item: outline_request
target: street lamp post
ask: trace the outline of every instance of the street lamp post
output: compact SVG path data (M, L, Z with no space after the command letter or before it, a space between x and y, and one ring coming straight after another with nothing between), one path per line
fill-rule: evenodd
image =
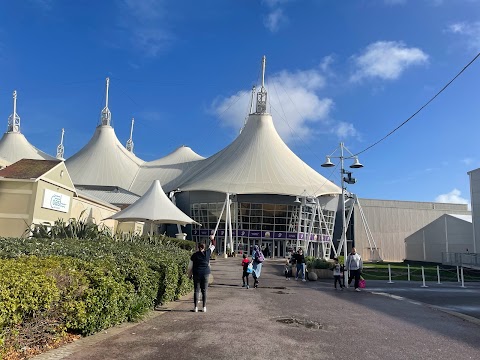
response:
M345 171L344 166L344 159L354 159L354 163L349 168L362 168L363 166L359 161L357 156L355 156L345 147L343 142L340 142L340 156L332 156L339 148L335 149L333 153L327 156L326 157L326 161L320 166L325 167L333 167L336 165L331 162L331 158L340 158L341 186L342 190L341 195L341 201L342 223L342 233L337 253L341 254L342 246L344 250L344 278L345 286L348 286L346 279L348 273L347 264L347 240L346 236L347 228L345 210L345 198L346 188L345 183L350 184L356 183L356 179L351 176L351 172ZM350 156L345 157L345 150ZM344 177L345 174L348 177Z

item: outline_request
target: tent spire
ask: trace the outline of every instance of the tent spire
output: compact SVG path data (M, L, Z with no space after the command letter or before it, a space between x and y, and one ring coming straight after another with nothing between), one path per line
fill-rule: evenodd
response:
M133 136L134 118L132 118L131 125L130 138L127 140L126 147L127 150L133 153L134 144L133 141L132 136Z
M111 113L108 107L109 86L109 79L107 76L106 81L106 103L104 108L101 112L101 125L107 126L111 126Z
M7 132L21 133L20 132L20 118L17 113L16 111L17 93L16 89L13 93L13 113L9 116L8 121L8 125Z
M64 160L64 147L63 143L64 135L64 128L62 128L61 133L61 139L60 143L57 147L57 151L56 158L62 160Z
M261 88L259 92L257 94L257 98L256 113L266 113L267 93L267 92L264 85L265 85L265 72L266 60L266 56L263 56L262 61L262 79Z

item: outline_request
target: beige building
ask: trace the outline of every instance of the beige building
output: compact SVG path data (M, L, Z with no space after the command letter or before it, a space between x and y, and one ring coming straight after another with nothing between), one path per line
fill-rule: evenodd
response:
M378 256L384 261L400 262L407 259L405 240L414 233L446 214L470 215L467 204L457 204L426 202L420 202L389 200L359 199L363 212L376 244L378 248ZM368 240L364 227L358 205L355 205L353 216L354 238L356 248L365 260L369 260L372 253L371 251L372 245ZM438 257L443 250L438 249Z
M101 221L119 211L118 207L112 205L76 191L63 161L57 160L45 160L23 159L1 170L0 171L0 236L9 237L18 237L27 236L32 225L39 224L51 225L56 221L60 219L66 222L71 218L79 218L81 214L88 221L99 224L103 223L113 231L116 231L116 220Z
M409 236L405 239L406 259L416 261L436 262L441 264L446 258L445 253L468 253L473 250L473 239L472 216L468 215L445 214L429 224Z

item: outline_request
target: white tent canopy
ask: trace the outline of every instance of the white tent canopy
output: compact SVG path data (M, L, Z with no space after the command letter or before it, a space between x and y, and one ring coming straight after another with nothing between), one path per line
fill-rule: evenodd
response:
M156 160L142 164L129 190L140 195L144 194L154 180L159 179L165 191L169 191L177 188L178 181L192 168L205 158L196 153L189 147L183 145L171 153L166 156Z
M140 166L144 162L129 151L120 143L115 133L114 128L108 125L101 125L97 127L95 132L89 143L73 156L66 160L66 164L73 182L78 185L94 185L117 186L128 190Z
M125 209L111 216L107 219L114 219L118 221L149 221L155 223L177 224L185 226L187 224L199 224L183 212L171 202L163 191L159 180L155 180L145 194L134 203Z
M56 158L45 153L38 149L28 142L26 138L22 133L18 132L5 132L0 141L0 156L12 163L25 158L30 159L50 160L54 160Z
M189 174L189 178L179 184L179 188L183 191L211 191L240 194L275 194L296 196L305 192L315 197L328 194L341 194L341 189L336 185L322 176L304 162L290 150L280 137L275 128L270 114L250 114L244 129L234 142L216 154L204 160Z

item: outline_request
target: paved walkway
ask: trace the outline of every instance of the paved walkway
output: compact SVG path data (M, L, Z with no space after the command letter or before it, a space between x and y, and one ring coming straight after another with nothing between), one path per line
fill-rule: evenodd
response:
M283 261L266 260L258 289L246 289L241 287L241 267L239 258L212 260L212 270L215 281L208 291L207 313L193 313L191 295L153 314L143 322L114 328L36 357L35 360L48 359L67 359L71 360L90 359L240 359L386 359L480 359L480 324L425 305L418 301L404 301L388 296L380 296L374 293L385 293L383 285L358 293L351 290L334 291L331 282L321 281L314 282L286 281L281 275Z

